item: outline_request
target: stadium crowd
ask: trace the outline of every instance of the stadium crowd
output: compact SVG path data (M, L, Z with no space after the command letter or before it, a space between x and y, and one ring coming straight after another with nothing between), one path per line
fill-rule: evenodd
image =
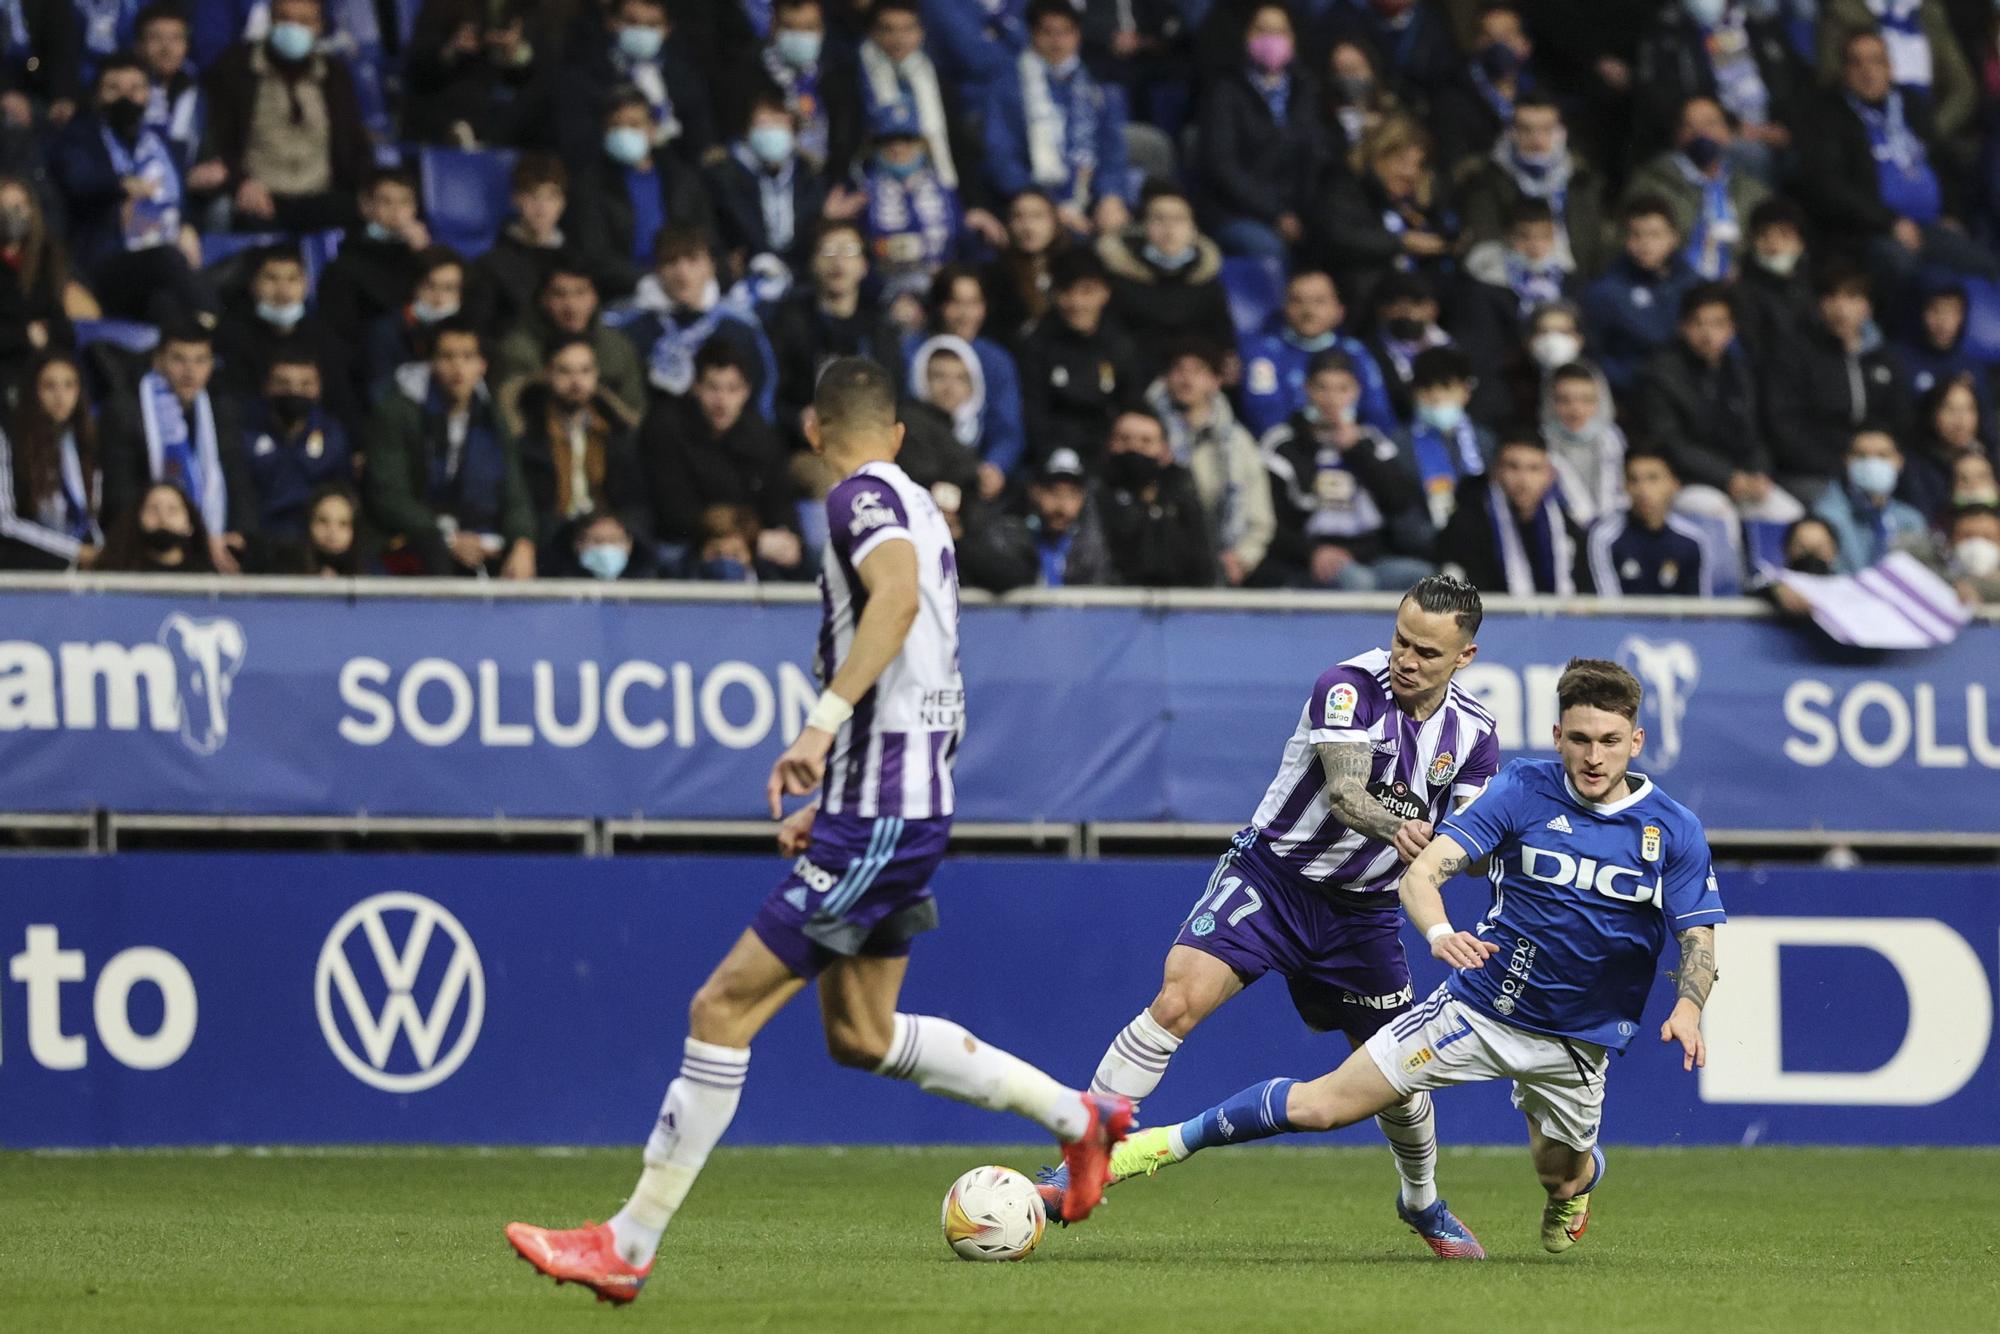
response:
M953 523L967 584L1398 588L1442 565L1500 592L1716 595L1773 566L1851 572L1907 548L1978 600L2000 600L2000 7L1987 0L267 0L0 0L0 568L780 580L811 576L830 481L804 440L814 373L830 356L863 353L900 370L905 466Z

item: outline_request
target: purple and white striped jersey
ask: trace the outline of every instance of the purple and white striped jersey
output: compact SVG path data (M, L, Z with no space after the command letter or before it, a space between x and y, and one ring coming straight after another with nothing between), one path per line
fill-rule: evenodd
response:
M1438 822L1485 786L1498 770L1500 760L1493 716L1454 681L1441 706L1421 723L1402 710L1390 692L1388 651L1379 649L1348 659L1320 676L1284 752L1282 764L1248 827L1237 836L1238 845L1303 888L1352 894L1394 893L1401 863L1393 846L1347 828L1331 810L1325 775L1315 747L1322 743L1367 741L1374 750L1367 791L1399 819Z
M888 541L908 541L916 548L920 607L899 653L860 701L834 741L823 786L823 811L861 816L918 819L952 815L954 804L951 768L964 728L964 694L958 659L958 585L953 537L930 495L892 462L869 462L834 487L826 499L830 532L819 578L823 611L816 664L822 685L831 681L849 652L868 594L856 571L869 554Z

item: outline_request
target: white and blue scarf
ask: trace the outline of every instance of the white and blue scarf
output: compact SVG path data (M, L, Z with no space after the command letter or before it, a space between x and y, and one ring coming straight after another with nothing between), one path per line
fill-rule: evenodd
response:
M1715 27L1703 29L1704 46L1717 90L1717 98L1726 110L1748 125L1762 125L1768 121L1770 96L1754 54L1744 14L1738 7L1730 6Z
M784 96L787 108L793 115L797 125L798 154L816 169L825 167L830 152L830 120L824 103L819 94L821 67L817 62L809 67L793 66L781 56L775 46L767 44L762 51L762 65L765 73Z
M130 40L139 0L74 0L80 19L85 50L92 56L100 59L112 55Z
M797 167L796 158L788 160L774 173L741 140L731 147L731 155L756 181L759 191L761 215L770 252L781 253L789 249L796 233L794 189Z
M141 417L151 478L178 486L201 515L210 533L225 532L227 516L226 484L221 469L214 417L207 392L196 396L192 431L182 404L163 375L156 371L144 375L139 384Z
M1096 140L1102 112L1102 93L1084 70L1079 59L1073 59L1066 76L1055 72L1033 51L1023 51L1016 64L1022 93L1032 180L1064 203L1080 208L1088 207L1097 166Z
M935 171L926 167L901 180L878 166L867 172L867 227L887 298L910 292L922 293L936 269L951 259L960 220L957 196L940 181Z
M1684 251L1690 263L1706 281L1726 280L1732 270L1735 248L1741 238L1743 229L1729 192L1732 175L1727 169L1711 180L1683 154L1676 154L1674 161L1686 180L1701 191L1701 202Z
M860 49L866 107L869 112L908 97L914 107L931 162L941 181L949 188L956 189L958 181L941 91L935 67L921 48L899 63L893 61L873 41L863 42Z
M151 129L141 128L134 150L128 150L107 127L101 127L100 134L114 172L121 180L136 177L154 184L154 195L149 199L134 201L125 231L125 246L128 251L138 251L176 243L180 231L182 192L179 172L166 142Z
M1922 0L1866 0L1867 9L1875 17L1890 60L1892 78L1897 86L1929 91L1934 81L1933 52L1922 28L1920 15Z
M666 81L662 62L657 59L645 61L634 60L614 48L613 63L622 80L633 85L645 99L650 107L654 126L652 142L657 146L669 143L681 136L683 127L678 119Z
M1525 534L1498 484L1488 488L1487 500L1509 596L1532 596L1537 593L1536 564L1547 562L1554 595L1573 596L1576 591L1573 574L1576 548L1567 528L1559 487L1552 486ZM1536 544L1532 554L1527 547L1529 540Z
M183 168L192 165L198 150L203 128L199 74L191 63L182 68L188 81L178 94L170 96L168 91L169 81L152 83L144 124L146 128L158 134L178 151L178 161Z

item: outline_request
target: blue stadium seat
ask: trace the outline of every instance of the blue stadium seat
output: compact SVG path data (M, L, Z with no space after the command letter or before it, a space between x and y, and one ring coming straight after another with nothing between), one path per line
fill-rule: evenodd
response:
M1784 539L1788 525L1770 521L1746 520L1743 524L1743 531L1746 560L1750 570L1760 570L1767 566L1782 568L1784 564Z
M211 232L202 234L200 240L203 268L212 268L249 251L288 241L289 237L283 233L255 233Z
M1962 283L1968 295L1968 311L1964 336L1964 349L1979 361L2000 360L2000 284L1990 280L1954 275L1954 281Z
M411 38L422 4L422 0L395 0L395 13L398 36L398 50L407 53Z
M1262 331L1282 304L1285 280L1282 263L1275 258L1258 256L1227 257L1223 262L1221 278L1228 297L1232 320L1239 337L1251 335Z
M470 258L486 252L506 220L510 208L509 180L517 155L509 150L470 151L441 148L422 148L419 153L420 188L426 217L435 240L452 246Z
M304 257L309 294L316 293L317 283L321 275L340 250L345 234L340 228L306 235L301 241L301 249Z
M86 349L95 344L106 343L141 356L150 354L158 345L160 333L156 326L135 321L108 319L74 321L74 327L78 349Z
M1718 557L1716 567L1711 573L1712 595L1716 597L1735 597L1741 593L1743 580L1738 561L1730 559L1737 549L1728 521L1720 518L1698 515L1680 514L1676 517L1701 529L1709 539L1709 550Z

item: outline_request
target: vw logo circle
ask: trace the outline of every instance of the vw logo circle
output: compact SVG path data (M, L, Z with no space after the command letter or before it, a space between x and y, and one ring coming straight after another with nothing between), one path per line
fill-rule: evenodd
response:
M440 1084L460 1067L475 1045L483 1021L484 981L479 955L466 929L452 913L433 900L412 892L392 891L371 896L348 909L330 931L319 954L315 977L315 1013L330 1050L348 1071L367 1085L392 1093L420 1092ZM433 947L451 951L427 1010L420 1008L414 989ZM366 941L378 978L364 985L347 953L347 945L358 931ZM404 1034L419 1069L405 1074L386 1069L398 1035ZM400 951L392 942L385 917L398 912L411 914L411 924ZM464 998L465 1020L451 1047L440 1055L447 1029ZM334 1016L336 995L362 1051L356 1052Z

